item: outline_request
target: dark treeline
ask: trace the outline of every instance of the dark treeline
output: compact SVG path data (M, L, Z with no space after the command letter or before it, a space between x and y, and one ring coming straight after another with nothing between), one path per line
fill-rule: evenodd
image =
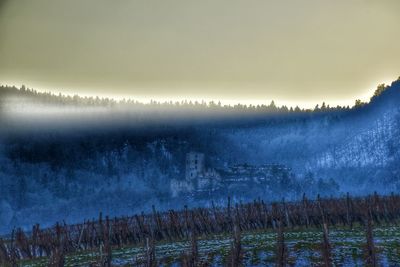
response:
M233 234L233 242L229 258L232 266L239 266L243 256L243 252L240 241L240 232L259 230L272 230L278 232L277 249L277 266L286 266L287 260L287 253L284 238L284 229L319 228L324 232L322 255L327 266L331 266L331 260L328 227L345 227L350 228L362 226L367 229L366 259L370 263L376 262L376 254L373 242L372 225L392 225L397 223L400 217L400 195L380 196L375 194L367 197L357 198L350 197L323 199L310 200L303 196L303 200L298 202L279 202L268 204L261 200L256 200L249 203L231 203L229 199L225 207L215 206L208 208L185 209L177 211L158 212L153 206L153 212L149 214L137 214L131 217L105 218L100 214L97 220L88 220L81 224L70 225L57 223L53 228L41 229L39 225L34 225L29 234L20 229L13 231L9 239L0 241L0 263L11 264L23 259L34 259L40 257L49 257L51 261L62 263L65 255L79 251L89 251L98 250L103 251L104 261L111 262L111 249L133 245L146 247L146 255L147 266L154 266L154 242L167 241L191 240L192 246L192 254L185 260L196 261L196 237L205 237L216 234Z
M40 92L33 89L27 88L23 85L19 88L12 86L6 86L2 85L0 88L0 98L13 97L24 97L29 99L33 99L43 104L52 104L62 106L69 106L67 105L86 107L116 107L147 108L152 109L159 108L166 109L170 108L173 109L178 108L198 110L198 111L205 110L233 112L251 112L274 113L290 113L329 112L350 110L351 106L340 106L332 107L324 103L316 105L314 109L305 109L298 106L294 107L281 106L277 106L273 100L270 104L252 105L239 104L231 105L221 104L221 102L209 101L192 101L188 100L176 101L165 101L163 102L152 100L148 103L144 103L131 99L116 100L112 98L104 97L84 97L77 95L54 94L50 92ZM389 87L381 83L377 88L374 94L371 98L371 101L386 90ZM353 108L358 108L366 104L360 100L356 100Z

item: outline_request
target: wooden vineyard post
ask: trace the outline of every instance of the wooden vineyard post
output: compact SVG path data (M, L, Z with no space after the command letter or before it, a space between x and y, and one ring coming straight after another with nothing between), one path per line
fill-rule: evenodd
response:
M191 235L191 262L192 266L197 266L199 261L199 256L198 247L197 238L195 234L193 232Z
M232 224L231 209L231 199L229 195L228 197L227 212L228 222L230 230L229 228L230 231L232 229L230 228ZM227 228L226 230L228 230Z
M308 206L308 201L305 193L303 194L303 198L302 205L304 214L306 222L306 228L308 228L310 223L309 223Z
M286 227L290 228L291 226L289 214L289 213L284 197L282 200L282 204L284 215L285 215Z
M346 196L346 217L347 223L351 230L353 227L353 220L351 212L351 205L352 207L351 199L349 193L347 193Z
M55 246L52 247L51 257L50 258L49 262L48 267L63 267L65 264L64 245L62 234L61 227L58 222L56 225L56 241Z
M32 255L30 246L29 241L23 230L20 228L19 228L16 233L16 237L15 241L17 246L20 248L20 252L24 258L27 258L32 259Z
M331 247L329 240L328 224L325 222L323 224L323 240L322 253L324 265L325 267L329 267L333 266L332 262Z
M283 226L281 220L279 220L278 223L277 243L276 256L276 266L279 267L283 267L287 266L288 262L288 251L287 247L285 243L284 232Z
M16 267L17 265L17 252L15 246L15 229L13 229L11 236L11 240L10 253L10 257L11 265L12 267Z
M318 194L317 201L318 206L320 213L320 215L322 219L323 231L323 239L322 250L323 262L325 267L329 267L333 266L332 263L331 246L329 240L329 235L328 224L325 213L324 209L321 203L320 197Z
M146 267L152 267L156 266L155 250L155 246L154 241L153 239L150 240L147 236L146 241L145 253L146 259Z
M200 265L199 262L198 246L197 242L197 238L195 234L193 233L192 232L190 239L190 244L191 242L190 252L188 253L183 253L181 257L181 266L184 267L196 267Z
M0 266L11 266L11 262L10 257L8 253L7 248L4 241L0 238Z
M187 238L189 234L189 222L188 209L186 204L184 207L184 219L185 231ZM192 233L193 235L193 229L191 229Z
M236 224L234 224L233 229L233 242L232 242L230 251L227 263L229 267L236 267L243 266L243 259L244 253L241 242L241 236L240 231Z
M371 210L370 201L368 204L368 212L366 226L366 239L365 258L365 262L366 266L370 266L373 267L378 266L377 259L376 250L374 242L373 233L373 224L371 216Z
M106 216L106 221L105 228L103 234L104 247L104 251L105 255L104 254L104 259L102 259L102 266L105 267L111 267L112 257L112 250L110 242L110 223L109 218L110 217Z

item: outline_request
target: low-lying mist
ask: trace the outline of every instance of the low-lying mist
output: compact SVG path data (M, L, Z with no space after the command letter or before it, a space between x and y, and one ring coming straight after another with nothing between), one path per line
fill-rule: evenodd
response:
M259 197L269 201L299 199L304 192L311 198L317 195L332 196L345 194L362 195L377 191L384 194L400 191L400 82L395 82L371 102L351 109L322 107L317 111L295 110L269 105L262 107L224 107L198 103L173 105L155 103L148 105L131 102L115 103L111 100L67 97L39 94L8 87L8 94L1 94L0 163L0 232L5 233L15 226L29 227L36 222L48 227L58 221L75 222L94 217L101 211L112 216L123 215L150 210L153 204L159 209L180 208L184 206L210 205L210 200L221 204L229 196L237 200L248 200ZM274 177L265 188L250 183L244 187L227 187L210 195L183 194L177 197L172 196L170 183L172 179L183 180L185 176L185 156L190 151L205 153L206 165L221 172L230 166L244 163L256 166L264 164L281 164L290 170L287 174Z

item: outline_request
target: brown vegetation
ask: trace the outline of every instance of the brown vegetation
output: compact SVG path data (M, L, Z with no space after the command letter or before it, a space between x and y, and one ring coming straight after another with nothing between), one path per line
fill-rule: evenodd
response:
M146 252L146 266L155 266L155 242L161 241L192 240L192 250L188 259L188 267L198 262L197 237L213 234L220 234L233 233L232 258L235 264L241 262L242 252L240 241L240 233L244 231L272 229L278 231L278 240L279 254L285 261L286 253L284 245L283 232L284 228L312 227L323 229L323 239L322 254L325 266L331 266L331 259L328 226L352 227L356 224L366 226L367 236L366 256L372 264L376 261L376 252L373 244L372 225L396 223L400 215L400 195L380 196L376 194L371 197L361 198L317 199L316 201L308 200L305 195L302 202L286 202L267 204L261 200L245 204L236 204L233 208L230 200L226 207L199 208L176 211L159 212L154 209L152 215L138 214L133 216L103 220L101 214L98 220L85 221L81 224L70 225L57 223L55 227L44 229L40 229L39 225L35 225L29 235L20 229L13 232L10 239L6 241L0 239L0 263L5 266L15 266L18 260L27 259L32 259L44 256L51 258L50 264L54 263L62 266L65 255L73 252L89 250L101 251L102 266L110 266L112 249L118 248L129 245L138 245L145 246Z

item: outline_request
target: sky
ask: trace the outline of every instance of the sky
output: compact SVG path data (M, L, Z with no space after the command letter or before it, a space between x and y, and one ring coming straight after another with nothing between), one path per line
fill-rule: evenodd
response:
M305 0L301 1L285 0L140 0L125 1L121 0L0 0L0 84L24 85L42 91L50 91L55 93L108 96L116 98L129 97L143 101L154 100L219 100L223 103L261 104L274 100L279 104L308 107L324 101L333 105L352 105L357 98L367 100L379 83L389 83L400 76L400 0Z

